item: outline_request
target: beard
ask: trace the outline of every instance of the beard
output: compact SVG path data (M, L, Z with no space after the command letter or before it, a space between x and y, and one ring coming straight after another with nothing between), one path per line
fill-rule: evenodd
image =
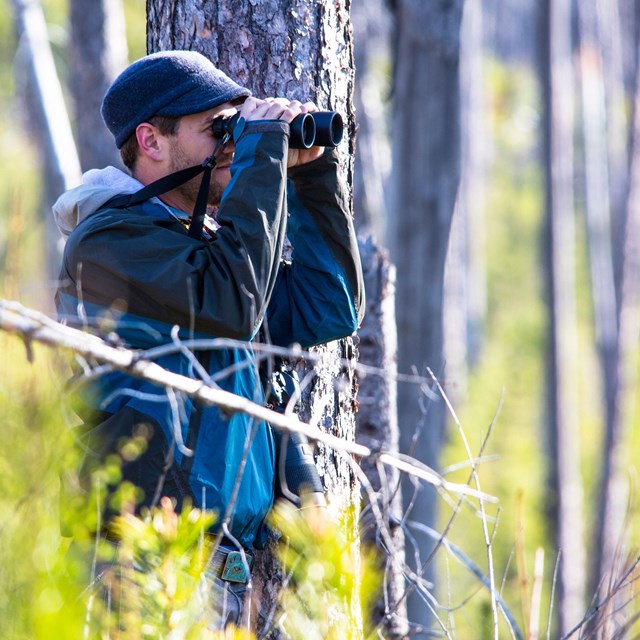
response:
M207 202L208 207L218 207L220 203L222 195L229 181L228 172L220 173L214 170L211 173L209 185L209 190ZM189 156L181 145L176 144L173 150L170 168L172 173L195 165L202 162L205 158L199 159L195 159ZM199 175L173 190L183 198L194 206L196 201L203 177ZM231 161L223 154L218 154L219 163Z

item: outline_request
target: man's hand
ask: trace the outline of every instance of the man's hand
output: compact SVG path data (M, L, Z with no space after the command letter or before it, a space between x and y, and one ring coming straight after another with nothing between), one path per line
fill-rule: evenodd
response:
M296 100L291 101L284 98L269 98L262 100L252 97L245 99L239 114L248 121L253 120L281 120L290 123L300 114L318 112L318 107L310 101L304 104ZM309 149L289 149L287 167L292 167L310 162L320 157L324 151L323 147L314 146Z

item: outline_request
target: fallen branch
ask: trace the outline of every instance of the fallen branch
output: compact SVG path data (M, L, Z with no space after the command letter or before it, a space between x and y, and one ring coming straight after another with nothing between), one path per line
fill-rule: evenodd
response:
M215 405L229 413L241 412L268 423L273 427L286 432L303 434L309 439L353 456L375 460L420 479L444 491L496 503L496 498L462 484L448 482L441 475L408 456L382 451L374 451L364 445L340 438L299 420L297 416L279 413L235 394L208 385L204 382L168 371L145 357L145 352L112 346L100 338L80 330L56 322L45 315L26 308L16 302L0 300L0 329L20 335L28 346L34 341L48 346L67 349L98 362L107 364L134 377L149 381L165 388L171 388L209 405Z

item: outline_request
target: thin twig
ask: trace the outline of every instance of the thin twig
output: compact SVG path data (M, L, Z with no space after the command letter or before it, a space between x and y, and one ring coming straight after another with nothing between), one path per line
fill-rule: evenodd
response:
M498 640L499 635L498 628L498 615L492 547L489 534L484 502L481 497L479 501L480 506L481 518L483 533L485 540L488 563L490 598L493 621L494 640ZM430 369L427 369L433 381L440 393L457 427L471 465L471 471L478 491L481 491L480 482L473 456L464 430L456 413L439 381Z

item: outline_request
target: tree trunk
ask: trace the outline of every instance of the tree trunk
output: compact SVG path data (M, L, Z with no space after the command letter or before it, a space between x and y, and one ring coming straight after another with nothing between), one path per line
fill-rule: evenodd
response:
M440 3L425 2L421 0L398 0L395 4L394 114L392 182L393 198L393 217L392 257L397 266L398 366L400 373L410 373L414 368L421 376L429 366L440 378L443 373L443 282L449 235L460 177L459 39L463 0ZM431 467L437 468L444 435L445 415L444 403L420 396L420 386L404 383L399 386L398 397L401 452L413 454ZM436 515L436 494L430 487L422 486L414 493L414 484L404 482L404 505L414 504L408 517L434 527ZM408 600L409 621L421 625L430 625L429 609L417 589ZM417 534L420 562L425 561L432 546L431 541ZM415 569L414 550L407 548L407 560Z
M585 165L585 206L590 256L591 281L594 311L596 338L604 387L605 421L610 422L613 417L616 387L617 302L612 244L611 206L607 144L607 105L597 17L595 7L589 3L578 3L581 33L580 61Z
M390 15L383 0L353 0L351 11L354 32L356 76L354 97L358 129L355 162L354 189L354 206L358 231L363 235L371 234L380 245L385 246L388 223L388 203L384 195L390 169L391 153L387 128L387 109L388 95L387 76L381 70L388 64L391 55L390 44Z
M100 109L103 96L119 72L126 66L128 59L124 15L121 0L72 0L70 4L70 74L69 83L74 105L76 132L80 160L83 170L103 167L108 165L121 166L120 156L113 144L113 139L102 119Z
M624 59L625 51L623 44L620 8L620 0L610 0L595 3L598 42L602 57L607 119L607 150L609 170L608 178L611 203L614 240L619 247L624 241L622 235L624 231L624 215L628 186L629 151L628 147L629 135L628 110L629 98L626 94L625 69ZM616 279L618 287L622 267L620 255L614 255ZM635 42L635 36L628 41ZM635 48L630 45L629 50Z
M359 410L356 417L356 439L374 450L398 451L397 394L397 340L395 322L395 270L381 246L384 241L388 207L384 196L390 163L390 148L387 134L385 100L388 89L380 69L391 58L389 12L382 0L354 0L351 11L354 33L356 73L355 100L358 129L355 162L354 187L354 206L359 232L368 239L360 248L364 271L367 308L364 321L359 333L359 362L385 373L366 375L359 380L358 397ZM361 466L371 486L363 488L362 538L365 543L377 546L379 560L385 576L373 610L372 623L380 626L384 637L405 637L408 630L406 622L406 602L402 597L404 585L403 571L404 535L399 524L403 515L398 472L391 472L381 477L380 468L364 459ZM381 526L389 531L394 548L388 550ZM379 509L383 519L383 525L376 518L375 509Z
M352 96L354 79L351 35L348 5L334 0L267 0L239 3L234 0L212 0L202 3L194 3L187 0L148 0L147 46L149 52L171 49L197 49L237 82L251 89L257 97L282 96L303 101L314 100L320 108L339 111L345 120L345 142L341 146L347 184L353 184L354 119ZM315 383L304 392L301 418L306 421L312 417L322 427L343 438L355 439L355 386L352 372L341 367L337 359L353 357L353 342L349 339L316 348L324 356L316 371ZM358 504L359 488L348 465L342 457L319 446L318 466L332 505L338 508ZM275 564L269 547L259 558L254 575L255 588L262 594L261 607L273 623L274 598L283 577L274 571Z
M35 136L38 142L44 177L43 218L45 224L47 281L54 282L58 274L61 256L61 238L51 214L51 206L60 194L80 182L81 175L80 166L62 91L51 51L45 20L39 0L13 0L15 22L21 53L18 57L18 78L26 78L30 98L27 102L32 128L30 132Z
M466 329L466 353L469 365L473 365L479 359L483 341L487 302L485 216L485 202L487 167L490 139L487 129L487 109L485 92L486 78L484 70L483 23L483 10L481 2L466 2L464 11L461 48L462 52L461 67L462 150L460 201L464 205L466 234L466 258L464 266L467 284L466 293L467 308Z
M595 526L597 542L594 557L595 561L589 584L595 593L604 576L602 572L611 570L612 554L612 532L619 536L621 523L625 516L626 492L617 486L615 503L611 503L607 487L611 482L612 464L610 447L614 445L619 415L618 407L619 395L618 308L614 256L618 259L622 252L613 251L612 214L607 143L616 137L614 127L608 129L608 104L606 97L603 58L601 49L600 24L595 6L588 3L578 4L581 37L580 56L585 164L586 210L592 295L594 307L595 330L603 390L603 422L605 437L602 484L599 507L602 513L608 512L607 521L597 517ZM618 177L617 183L626 183L625 175Z
M389 261L388 255L369 239L360 249L362 258L367 298L367 310L359 335L359 362L378 371L360 378L358 392L357 441L374 450L398 451L397 394L396 380L397 370L397 353L395 315L395 270ZM388 468L382 477L379 467L372 461L363 460L361 465L370 485L363 490L362 538L364 542L379 549L378 557L385 578L373 610L372 624L380 624L385 638L402 638L407 636L406 603L402 598L404 587L403 571L404 535L399 524L402 518L399 472ZM382 515L383 523L378 522L376 510ZM388 531L392 549L385 535Z
M546 0L541 4L542 76L544 92L546 199L546 231L545 246L549 323L549 348L547 381L548 433L551 454L550 487L550 519L561 555L558 582L560 636L581 619L584 611L585 567L583 501L581 480L577 390L577 335L575 297L575 241L573 187L573 87L571 33L571 0Z
M633 115L631 158L629 173L629 190L626 201L623 243L619 252L622 258L619 290L616 392L611 421L607 425L603 454L603 484L600 498L596 553L597 570L595 584L601 589L600 596L604 596L611 584L618 576L626 560L624 546L625 538L624 523L627 512L627 498L629 490L626 472L628 458L626 449L627 441L626 436L632 422L632 407L637 388L637 372L638 338L640 331L640 113L640 73L637 73Z
M465 400L469 366L479 358L486 307L486 278L484 225L485 159L487 138L484 124L486 120L483 91L482 7L478 2L465 3L461 31L460 93L461 123L461 179L452 226L445 275L445 306L444 339L448 379L456 381L449 388L450 399L456 405Z

